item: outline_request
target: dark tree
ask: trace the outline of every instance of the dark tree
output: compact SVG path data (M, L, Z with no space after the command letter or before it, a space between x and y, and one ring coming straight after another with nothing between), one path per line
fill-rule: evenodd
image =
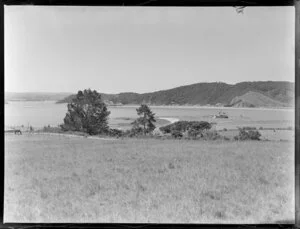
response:
M151 132L155 129L155 125L152 123L156 122L154 115L155 117L155 115L150 109L147 105L143 104L137 109L136 108L137 113L140 117L133 122L133 129L137 129L142 128L139 126L142 126L143 133L145 134Z
M177 121L177 122L170 124L166 126L160 127L160 130L164 133L171 133L175 131L183 132L188 131L192 135L196 135L201 134L204 130L208 130L211 129L212 125L212 124L205 121Z
M64 119L64 124L61 126L63 130L81 131L89 134L94 135L107 132L109 128L108 125L108 117L110 113L107 109L106 104L102 101L101 96L98 92L94 90L89 89L82 91L78 91L76 97L72 99L72 102L68 104L68 111Z
M246 128L239 128L239 134L233 138L236 140L260 140L261 135L259 131L255 130L250 130Z

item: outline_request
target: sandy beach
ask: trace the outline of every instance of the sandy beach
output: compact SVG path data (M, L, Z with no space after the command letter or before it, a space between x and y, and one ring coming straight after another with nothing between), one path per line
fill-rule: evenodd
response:
M166 117L159 117L159 119L161 119L169 121L171 124L176 122L180 120L181 119L176 118Z

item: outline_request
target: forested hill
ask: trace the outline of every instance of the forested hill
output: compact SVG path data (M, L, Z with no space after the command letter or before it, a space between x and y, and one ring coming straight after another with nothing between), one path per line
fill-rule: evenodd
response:
M105 102L109 104L139 104L144 103L152 105L204 105L223 106L246 107L287 107L294 106L294 83L282 81L258 81L254 82L243 82L232 85L220 82L212 83L200 83L178 87L172 89L140 94L136 93L102 94L102 97ZM67 103L71 101L74 95L71 95L62 100L58 101L58 103Z

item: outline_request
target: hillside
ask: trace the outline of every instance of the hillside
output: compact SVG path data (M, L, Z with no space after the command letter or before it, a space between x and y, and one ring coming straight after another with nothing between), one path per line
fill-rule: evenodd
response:
M58 93L52 92L54 93L48 92L50 93L44 92L26 92L22 93L12 92L5 92L5 100L6 102L11 101L55 101L64 99L65 97L70 95L72 93L68 93L62 92L63 93Z
M233 98L230 104L230 106L235 107L285 107L286 105L285 103L275 100L271 99L271 98L264 95L260 93L250 91L244 94L244 95Z
M144 103L152 105L216 105L253 107L286 107L294 105L294 83L282 81L258 81L254 82L243 82L232 85L220 82L212 83L200 83L178 87L172 89L140 94L131 92L115 94L106 94L102 93L103 100L109 104L139 104ZM58 103L69 103L72 99L72 95L58 101ZM241 100L239 104L235 104L239 99Z

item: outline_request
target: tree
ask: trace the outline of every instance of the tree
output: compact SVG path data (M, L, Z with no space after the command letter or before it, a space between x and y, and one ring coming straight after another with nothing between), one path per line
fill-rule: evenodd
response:
M142 128L144 135L149 132L151 132L155 129L155 125L152 123L156 122L154 115L155 117L155 115L150 109L147 105L143 104L137 109L136 108L137 113L140 117L133 122L133 129L137 129L137 131L142 125Z
M107 109L106 104L102 101L101 96L97 91L89 89L82 91L78 91L77 95L73 98L71 103L68 104L68 111L64 119L64 124L60 126L64 130L81 131L93 135L107 132L109 128L108 125L108 117L110 113Z

